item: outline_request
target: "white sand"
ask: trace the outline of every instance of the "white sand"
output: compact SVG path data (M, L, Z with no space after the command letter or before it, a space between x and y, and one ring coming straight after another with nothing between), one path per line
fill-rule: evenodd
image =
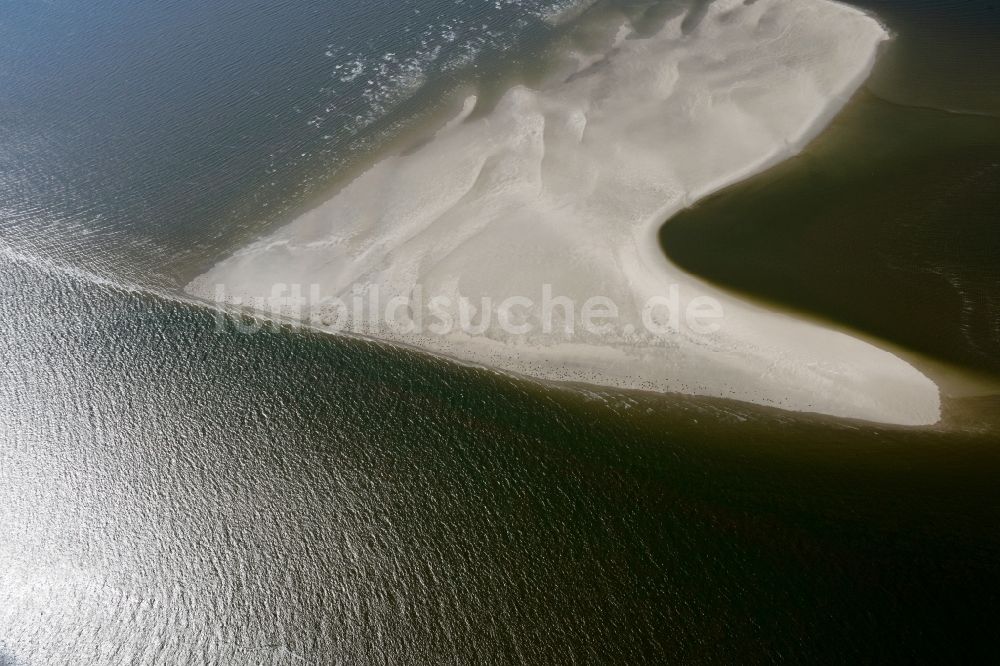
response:
M457 319L456 297L503 299L517 294L536 300L534 308L517 308L518 321L534 325L532 333L511 335L494 318L483 335L412 333L350 321L350 330L538 378L731 398L789 409L898 424L931 424L940 418L938 387L906 362L861 340L740 301L689 276L665 259L656 239L662 221L697 199L793 155L823 127L867 77L885 32L877 21L852 8L824 0L716 0L694 32L684 35L678 17L652 38L616 40L597 63L540 91L514 87L486 116L456 119L414 152L379 162L318 208L222 262L187 286L191 295L214 300L220 283L230 298L267 297L275 283L321 285L323 295L340 294L348 301L353 284L379 288L383 303L420 285L424 296L447 294L453 299L446 312ZM670 285L678 285L682 307L699 297L717 298L725 312L712 335L700 335L685 326L667 336L651 334L643 327L642 308L651 296L668 294ZM614 332L542 333L541 285L580 304L593 295L609 296L620 310ZM318 306L300 316L319 322Z

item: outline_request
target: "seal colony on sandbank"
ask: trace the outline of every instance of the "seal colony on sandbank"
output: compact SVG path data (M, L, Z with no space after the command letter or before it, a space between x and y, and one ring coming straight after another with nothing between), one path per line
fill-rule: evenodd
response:
M519 307L516 318L531 332L512 334L495 320L478 335L455 329L444 335L348 320L345 330L417 346L435 353L544 379L730 398L783 408L904 425L932 424L941 418L937 386L905 361L866 342L786 315L770 312L714 289L669 263L658 247L656 232L665 219L696 200L795 154L827 124L868 76L886 31L873 17L829 0L716 0L693 27L678 15L652 36L633 36L626 24L601 56L581 58L579 69L540 89L512 87L489 112L455 119L414 151L381 160L321 205L214 266L185 288L197 298L235 302L269 298L276 283L320 286L324 293L349 299L353 290L377 287L383 301L412 298L417 285L425 295L446 296L433 309L457 320L459 296L474 302L537 295L543 286L579 305L595 295L609 298L619 315L611 330L545 331L539 302ZM673 285L682 310L704 296L716 299L724 312L709 335L680 327L665 336L644 326L649 300L666 295ZM307 311L291 313L323 327L324 305L316 302Z

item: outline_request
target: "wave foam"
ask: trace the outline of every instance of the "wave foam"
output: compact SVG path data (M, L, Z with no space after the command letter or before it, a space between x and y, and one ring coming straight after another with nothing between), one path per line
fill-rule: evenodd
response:
M657 246L656 232L662 221L692 201L792 155L820 130L868 75L886 31L865 13L827 0L717 0L693 28L678 16L650 38L615 39L604 57L557 84L538 90L513 87L489 113L449 124L417 150L379 162L324 204L219 264L187 286L190 294L212 300L218 283L239 298L266 297L275 283L321 284L326 292L345 294L355 284L377 285L386 298L409 295L418 283L426 293L494 299L537 292L542 284L580 303L595 294L610 297L619 307L621 321L640 332L643 303L673 284L682 285L683 305L708 294L725 305L721 328L711 336L676 335L664 341L639 334L584 335L570 342L542 333L514 337L493 324L481 336L404 334L388 328L365 332L466 360L542 378L732 398L789 409L900 424L929 424L940 418L937 386L905 362L863 341L790 317L761 310L707 286L669 263ZM537 322L541 315L534 307L524 316Z

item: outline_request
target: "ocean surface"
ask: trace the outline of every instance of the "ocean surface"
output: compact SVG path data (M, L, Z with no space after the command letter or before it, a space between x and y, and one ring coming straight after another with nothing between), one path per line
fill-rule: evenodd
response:
M663 227L666 251L685 268L775 308L799 311L885 342L947 377L942 424L918 429L883 427L715 400L538 384L381 345L279 326L245 334L213 312L180 299L180 286L207 266L324 196L368 160L418 138L471 89L487 98L515 82L536 82L569 43L579 47L612 8L643 24L686 9L689 3L621 1L590 6L538 1L320 2L0 0L0 422L0 664L579 663L915 660L993 656L1000 590L1000 400L991 389L998 363L1000 72L1000 6L987 0L865 2L896 34L864 91L804 155L695 207Z

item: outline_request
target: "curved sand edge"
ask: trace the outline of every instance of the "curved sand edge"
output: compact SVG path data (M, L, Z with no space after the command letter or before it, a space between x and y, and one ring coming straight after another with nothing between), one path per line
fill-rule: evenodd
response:
M450 123L414 153L382 160L324 204L222 262L189 284L186 291L203 299L247 302L258 298L257 309L308 320L321 329L331 306L317 299L268 299L279 282L350 301L361 290L387 304L393 298L408 299L410 319L445 315L457 322L459 296L478 304L483 296L497 304L511 297L528 297L532 305L518 305L516 322L530 326L530 333L513 333L494 319L480 334L406 332L389 323L348 316L346 330L537 378L730 398L788 409L905 425L932 424L941 418L937 386L906 362L864 341L740 301L684 273L664 257L655 235L663 220L700 197L761 171L798 151L827 124L869 74L886 30L864 13L826 0L718 0L693 32L685 35L678 17L651 38L625 39L622 31L602 59L588 59L586 69L540 91L514 87L486 117ZM540 304L543 285L579 307L592 296L606 296L620 313L610 331L575 330L573 335L543 330L547 317ZM683 325L651 334L644 317L651 298L672 296L675 310L713 298L724 314L710 334ZM436 309L426 303L429 296L449 297L450 305Z

